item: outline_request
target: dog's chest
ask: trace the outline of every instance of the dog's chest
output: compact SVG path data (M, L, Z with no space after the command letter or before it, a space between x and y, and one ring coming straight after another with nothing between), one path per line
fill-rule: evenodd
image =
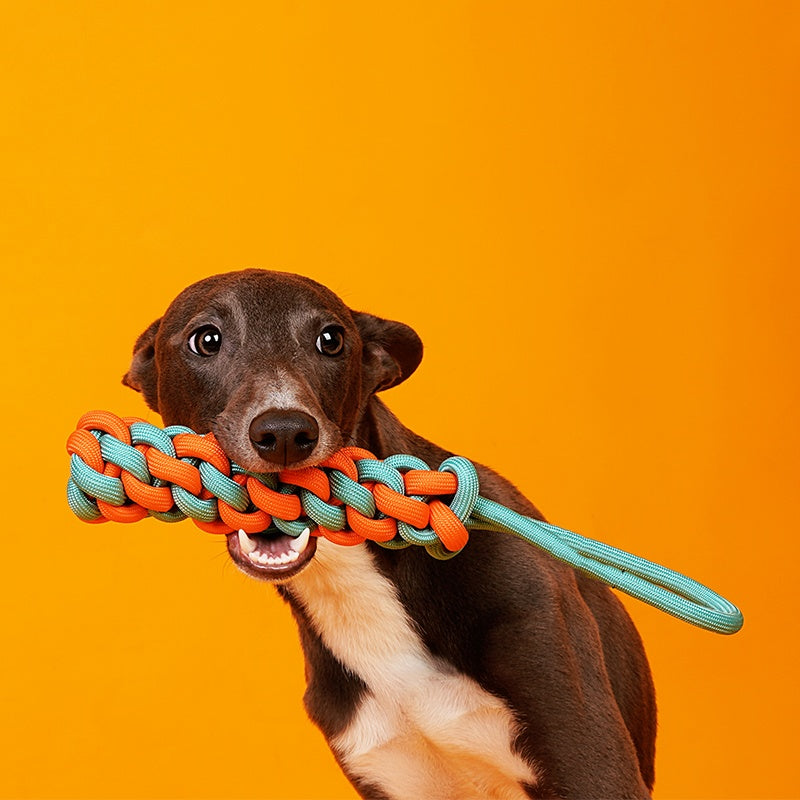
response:
M427 650L412 625L391 583L377 570L366 547L341 547L320 539L314 562L292 582L291 593L303 604L315 628L334 657L362 679L369 689L348 727L329 743L349 773L376 785L393 798L501 798L510 800L527 797L519 783L536 784L536 777L529 765L511 750L517 727L511 712L502 700L482 689L475 681L438 661Z

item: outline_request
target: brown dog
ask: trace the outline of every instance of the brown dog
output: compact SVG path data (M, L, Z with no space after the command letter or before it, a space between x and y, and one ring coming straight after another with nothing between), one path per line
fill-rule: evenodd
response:
M646 798L653 786L656 715L652 680L639 636L618 599L604 586L506 533L475 532L463 552L447 562L434 560L420 547L391 551L370 543L346 548L306 535L295 538L271 530L251 537L243 533L228 535L229 555L247 575L275 583L296 617L306 660L308 714L323 732L341 766L363 797L408 800L549 797L588 798ZM167 424L185 424L200 432L213 431L231 459L250 470L263 472L314 465L348 443L366 447L381 458L408 452L436 467L451 454L406 429L374 394L406 379L422 360L422 342L408 326L350 310L330 290L306 278L277 272L249 270L210 277L182 291L163 316L139 336L125 384L139 390ZM528 516L542 517L510 482L478 464L482 494Z

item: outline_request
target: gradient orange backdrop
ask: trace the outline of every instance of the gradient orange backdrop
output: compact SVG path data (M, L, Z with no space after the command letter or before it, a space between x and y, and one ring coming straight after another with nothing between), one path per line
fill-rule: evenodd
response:
M661 702L657 798L798 797L798 351L797 109L799 6L792 2L458 3L73 3L7 4L2 21L2 356L4 545L0 574L0 796L27 798L354 798L302 708L303 664L290 615L270 588L240 576L225 557L223 542L188 525L85 526L70 517L63 495L67 469L64 441L81 412L97 407L159 420L120 382L135 338L183 286L211 273L253 265L296 271L331 285L351 306L412 323L427 345L418 375L385 397L407 425L451 449L492 465L522 487L551 520L680 569L740 603L747 626L732 639L699 631L632 600L627 603L646 641Z

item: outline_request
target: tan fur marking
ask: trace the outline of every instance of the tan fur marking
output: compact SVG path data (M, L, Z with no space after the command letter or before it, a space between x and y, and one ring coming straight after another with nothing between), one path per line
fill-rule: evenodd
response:
M341 547L320 539L315 560L290 583L290 590L306 609L315 628L335 657L365 681L371 693L363 700L351 725L330 744L351 773L375 783L397 800L410 798L523 800L526 796L519 783L536 784L536 776L529 765L510 749L517 727L511 712L502 700L482 689L475 681L433 658L417 635L390 581L380 574L365 546Z

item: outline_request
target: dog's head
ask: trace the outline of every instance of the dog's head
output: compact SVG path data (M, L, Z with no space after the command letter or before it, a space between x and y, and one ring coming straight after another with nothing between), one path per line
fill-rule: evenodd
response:
M184 424L201 433L212 431L231 459L254 473L315 465L351 441L371 394L399 384L417 368L423 354L420 339L409 326L350 310L332 291L310 279L286 273L252 269L210 277L188 287L174 300L162 318L152 323L136 341L131 367L122 382L142 393L148 405L160 414L167 425ZM278 536L228 535L228 548L237 564L250 575L277 581L295 575L313 556L314 540L297 552L304 540Z

